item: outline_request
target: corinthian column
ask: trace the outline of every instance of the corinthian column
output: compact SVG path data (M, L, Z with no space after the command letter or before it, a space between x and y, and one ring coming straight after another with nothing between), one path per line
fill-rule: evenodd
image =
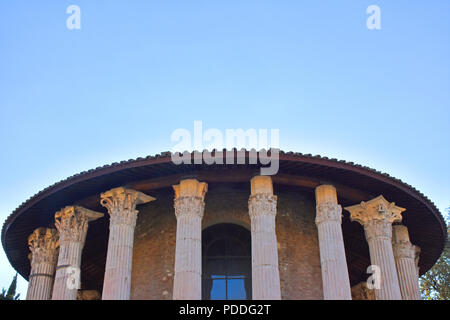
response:
M416 254L418 251L416 246L412 245L410 241L407 227L403 225L395 225L393 228L393 249L400 289L403 300L421 300L418 281L418 271L416 267Z
M351 291L342 232L341 224L342 216L342 207L338 205L336 189L330 185L321 185L315 189L316 201L316 223L318 231L323 287L324 300L352 300Z
M29 248L31 252L31 269L26 300L50 300L52 293L55 269L58 254L59 236L56 229L38 228L29 236L28 241Z
M179 185L173 186L175 194L174 204L177 221L175 260L175 269L173 295L173 300L201 300L201 294L202 257L201 246L201 223L204 211L204 198L207 191L207 184L193 179L187 179L181 181Z
M60 247L53 291L52 300L77 300L77 291L80 286L80 274L81 256L85 241L88 228L88 223L103 217L102 213L93 211L77 206L69 206L59 211L55 215L55 223L56 227L59 232L60 242Z
M350 212L350 217L352 221L356 221L363 225L365 231L365 235L368 242L371 261L373 267L375 283L380 279L380 288L375 287L375 296L377 300L401 300L401 295L392 246L392 222L401 222L402 218L401 213L407 209L396 206L394 202L390 203L381 195L367 202L344 208ZM380 271L379 275L377 270Z
M101 205L107 208L110 216L110 229L102 297L103 300L129 300L130 296L132 263L134 235L138 211L136 205L147 203L156 199L135 190L120 187L101 194Z
M252 287L253 285L252 295L254 300L281 300L280 280L278 265L278 259L277 242L275 230L275 222L277 198L273 193L272 181L270 176L256 176L251 181L251 195L249 199L249 213L251 221L252 268Z

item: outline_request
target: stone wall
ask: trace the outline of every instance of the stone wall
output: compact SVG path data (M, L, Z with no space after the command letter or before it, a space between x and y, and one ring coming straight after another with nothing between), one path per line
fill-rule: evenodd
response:
M172 299L174 268L175 251L176 229L176 220L173 208L173 190L161 190L163 191L151 193L157 200L147 205L141 206L135 231L135 237L131 286L131 300L157 300Z
M275 186L275 193L278 197L278 212L276 220L282 299L323 299L322 286L317 230L314 223L315 209L313 194L290 191L286 189L280 190ZM172 189L164 189L157 192L148 192L158 200L140 208L135 235L131 292L131 299L172 299L176 229L176 220L173 207L173 201L174 195ZM250 181L248 185L240 184L211 183L205 198L205 212L203 220L203 228L219 223L236 223L250 230L250 219L248 213L248 199L250 195Z
M322 279L321 270L317 229L315 223L315 204L313 195L304 195L299 193L278 191L274 190L278 196L277 230L277 234L281 288L282 299L298 300L319 299L323 299Z

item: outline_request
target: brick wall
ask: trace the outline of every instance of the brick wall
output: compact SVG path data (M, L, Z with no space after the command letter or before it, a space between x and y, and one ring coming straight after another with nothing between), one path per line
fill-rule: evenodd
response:
M299 191L279 190L275 187L275 192L278 196L278 211L276 228L278 243L282 299L323 299L322 292L321 274L317 232L314 222L314 206L313 195L308 193L304 194ZM149 193L158 200L140 208L135 235L131 291L131 299L172 299L176 229L176 220L173 208L173 192L170 188ZM205 214L203 220L203 228L219 223L235 223L250 229L250 220L248 214L248 198L250 194L250 185L238 184L211 183L205 199Z

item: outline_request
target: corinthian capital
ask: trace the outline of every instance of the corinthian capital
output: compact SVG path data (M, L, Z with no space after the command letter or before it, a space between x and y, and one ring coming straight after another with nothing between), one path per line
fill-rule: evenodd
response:
M316 224L319 224L326 221L336 221L340 223L341 223L342 219L342 206L331 202L324 202L326 203L321 203L316 206L316 221L315 219Z
M375 221L384 222L391 224L395 222L399 222L403 219L401 213L407 209L396 206L394 202L389 202L381 195L371 200L366 202L363 201L359 204L347 207L344 209L350 212L350 217L351 221L356 221L365 226Z
M277 204L277 196L273 195L273 187L272 180L270 176L255 176L251 181L251 195L249 198L248 207L249 205L249 214L251 218L260 215L270 215L275 216L277 212L276 208Z
M44 228L37 228L28 238L28 242L29 248L31 252L31 260L33 264L36 263L49 262L47 263L56 264L57 250L59 246L59 237L58 233L56 229Z
M132 224L136 222L137 212L136 207L137 205L147 203L156 200L156 199L141 192L135 190L129 189L122 187L118 187L120 188L115 188L101 194L101 199L100 201L101 205L107 208L111 218L111 223L128 224Z
M397 258L408 258L414 260L416 255L416 250L415 246L411 244L407 227L403 225L394 225L393 228L393 234L392 241L394 252L394 256Z
M174 204L175 211L175 215L177 219L181 216L194 216L202 218L204 213L204 202L200 198L196 197L181 197L175 199Z
M187 179L180 181L180 185L174 185L173 187L175 194L175 198L174 202L175 212L177 219L182 215L188 215L192 216L203 217L204 209L204 198L208 188L208 184L204 182L200 182L195 179Z
M104 216L104 213L97 212L78 206L68 206L58 211L55 215L55 225L60 234L60 241L63 242L69 241L78 242L84 242L86 235L89 222L96 220Z
M402 241L400 242L393 242L393 249L394 257L398 259L403 258L408 258L414 260L415 258L415 246L410 243L409 241L407 242Z
M338 205L336 188L331 185L321 185L315 188L316 208L316 225L326 221L333 221L341 223L342 219L342 206Z
M248 206L249 206L249 214L251 218L261 215L269 215L276 216L277 210L276 211L277 201L277 196L273 195L263 194L250 195Z

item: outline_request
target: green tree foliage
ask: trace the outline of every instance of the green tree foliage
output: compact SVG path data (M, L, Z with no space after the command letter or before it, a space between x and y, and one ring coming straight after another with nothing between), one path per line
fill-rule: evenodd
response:
M20 293L16 295L17 279L17 274L16 274L13 279L7 291L6 291L3 287L2 292L0 295L0 300L19 300Z
M435 265L426 273L420 278L420 286L421 292L423 299L428 300L450 300L450 243L448 237L446 243L443 253L437 261ZM447 233L450 234L450 207L447 211Z

